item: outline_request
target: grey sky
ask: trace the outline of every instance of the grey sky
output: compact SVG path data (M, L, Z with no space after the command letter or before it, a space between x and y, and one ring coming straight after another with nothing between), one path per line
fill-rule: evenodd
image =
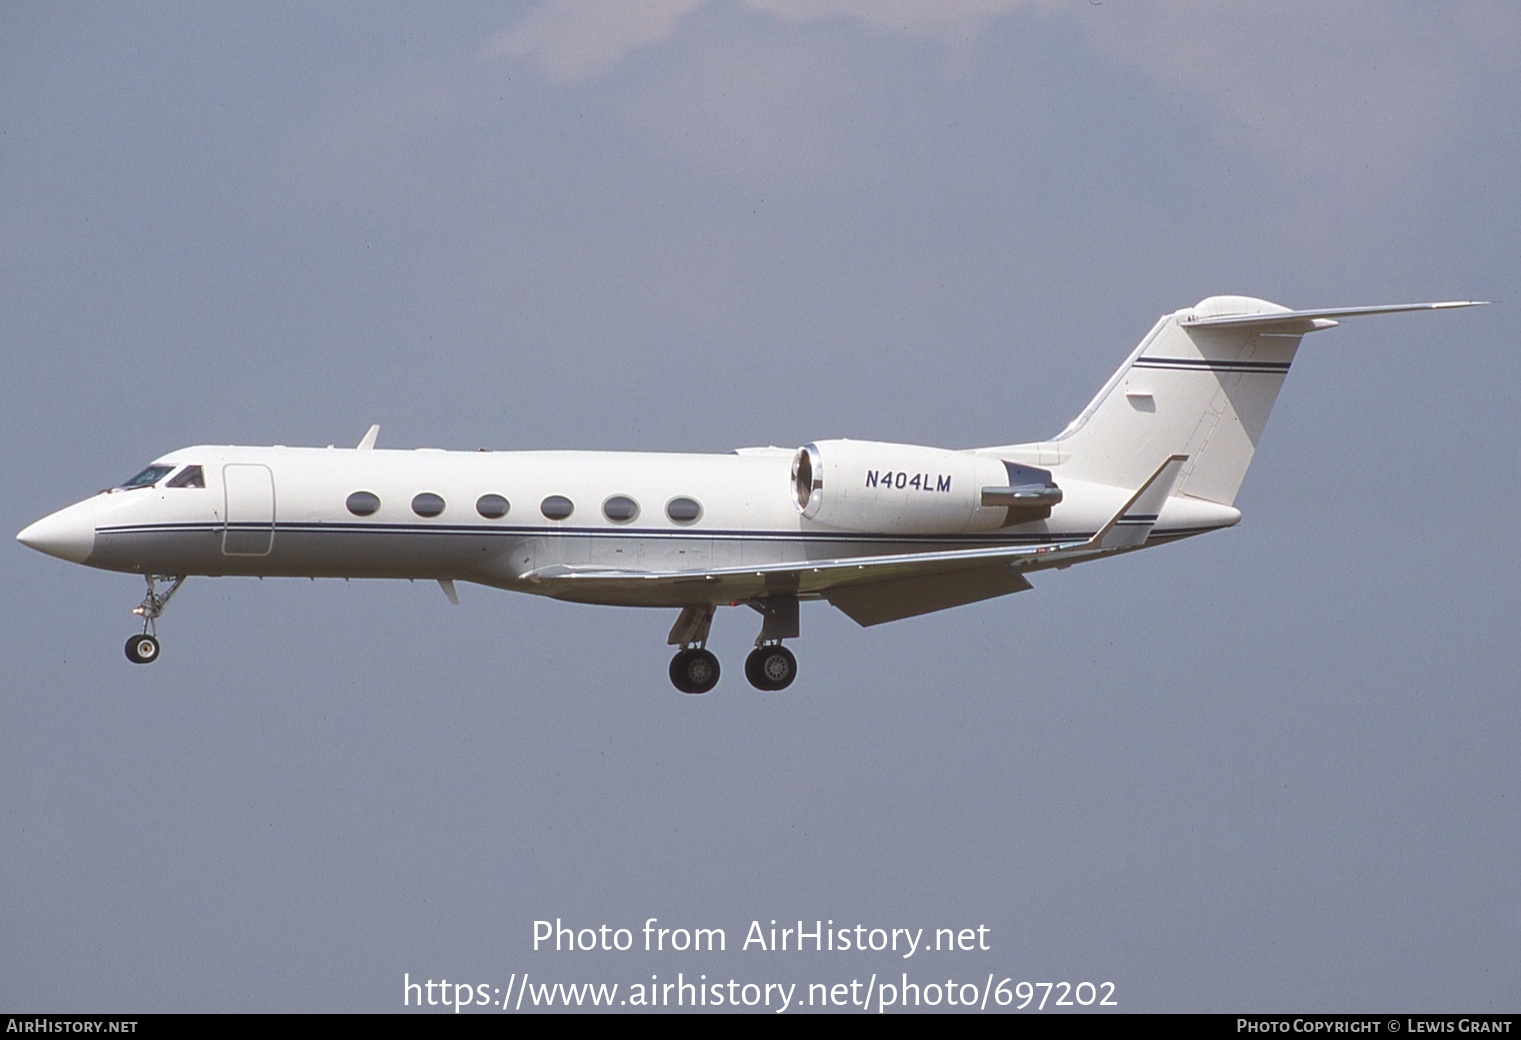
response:
M1355 320L1306 341L1242 491L1239 528L1101 565L1036 576L1034 592L865 632L822 604L804 607L799 681L783 695L751 691L738 667L759 623L751 611L721 611L713 635L726 677L706 698L676 695L665 678L669 613L574 607L467 586L453 608L434 585L192 579L163 619L164 659L136 669L121 657L141 583L11 548L0 554L6 586L0 726L0 1007L15 1010L399 1010L403 975L497 985L525 970L541 981L644 982L649 976L831 983L907 971L913 979L1113 980L1125 1010L1516 1010L1521 951L1515 515L1521 505L1514 300L1521 267L1521 9L1503 0L1440 4L929 2L552 3L519 5L6 5L0 12L0 329L6 357L0 424L13 478L2 511L11 532L185 444L350 444L379 421L382 446L708 450L846 436L960 447L1049 437L1075 415L1160 314L1216 293L1249 293L1297 307L1459 298L1500 300L1484 310ZM922 955L736 953L751 920L989 929L991 952ZM532 922L556 916L576 925L725 927L723 956L533 953Z

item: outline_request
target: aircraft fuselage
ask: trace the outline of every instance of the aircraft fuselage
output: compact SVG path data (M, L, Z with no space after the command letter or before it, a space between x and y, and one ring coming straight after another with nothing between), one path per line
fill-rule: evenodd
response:
M545 567L692 572L998 545L1038 544L1089 537L1126 498L1122 488L1064 483L1065 499L1049 519L986 531L944 531L934 534L839 530L803 517L793 495L793 451L781 449L721 455L546 451L518 452L199 446L174 451L153 463L171 470L153 486L111 489L45 518L22 534L22 542L89 566L138 574L456 580L586 602L643 606L686 606L711 598L703 583L648 583L648 589L585 588L536 580ZM1234 509L1173 499L1151 533L1151 541L1168 540L1235 522ZM891 451L881 453L881 466L862 467L858 483L875 489L886 472L905 476L882 492L912 498L949 492L947 475L894 471ZM188 466L200 466L205 487L165 485Z

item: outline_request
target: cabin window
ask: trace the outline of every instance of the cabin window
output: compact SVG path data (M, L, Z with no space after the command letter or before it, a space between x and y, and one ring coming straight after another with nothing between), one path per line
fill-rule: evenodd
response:
M602 507L604 515L608 520L617 523L626 523L635 519L639 514L639 507L636 501L627 495L617 495L609 498L604 502Z
M158 465L153 465L144 469L126 482L118 486L122 489L132 489L152 486L174 470L174 466Z
M703 509L699 502L689 497L682 496L672 499L667 503L666 512L670 520L677 523L693 523L702 516Z
M167 482L166 487L173 488L205 488L205 481L202 467L198 465L193 465L187 467Z
M353 514L357 516L370 516L380 509L380 498L370 491L356 491L348 496L346 500L346 507Z
M483 517L489 519L498 519L506 515L510 508L508 500L503 496L495 494L482 495L477 501L476 508L478 513Z
M574 505L570 499L561 495L553 495L544 499L541 505L541 511L546 518L553 520L562 520L568 518L574 512Z
M411 503L414 513L423 517L436 517L444 511L445 503L440 495L425 492L415 496Z

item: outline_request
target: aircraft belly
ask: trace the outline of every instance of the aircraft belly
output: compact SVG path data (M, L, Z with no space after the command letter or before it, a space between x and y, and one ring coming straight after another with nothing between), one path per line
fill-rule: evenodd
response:
M584 539L584 552L575 554L575 558L584 560L587 564L617 569L638 569L644 566L648 548L648 539L636 536Z
M498 536L469 532L395 531L325 531L317 526L294 530L279 527L269 565L281 574L352 577L443 578L467 578L489 568L515 544Z
M738 540L738 558L733 561L734 566L761 566L782 563L792 560L806 559L807 555L801 542L792 540L752 538L743 538Z
M326 577L423 578L455 577L505 585L522 570L513 568L513 555L521 539L477 533L337 529L324 530L322 525L278 526L269 553L262 556L224 554L224 527L210 524L183 524L133 530L109 529L98 531L90 563L108 569L161 574Z
M257 564L264 561L264 557L230 558L223 554L224 527L220 524L184 525L171 529L127 530L97 529L89 564L105 569L141 573L222 574L228 562Z

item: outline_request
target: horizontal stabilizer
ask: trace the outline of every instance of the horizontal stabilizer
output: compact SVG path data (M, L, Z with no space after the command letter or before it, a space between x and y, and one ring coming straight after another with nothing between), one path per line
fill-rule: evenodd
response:
M1179 323L1186 328L1249 328L1262 331L1298 334L1334 327L1337 323L1336 319L1377 314L1461 308L1484 305L1488 301L1447 301L1427 303L1383 305L1348 308L1330 308L1184 318Z

